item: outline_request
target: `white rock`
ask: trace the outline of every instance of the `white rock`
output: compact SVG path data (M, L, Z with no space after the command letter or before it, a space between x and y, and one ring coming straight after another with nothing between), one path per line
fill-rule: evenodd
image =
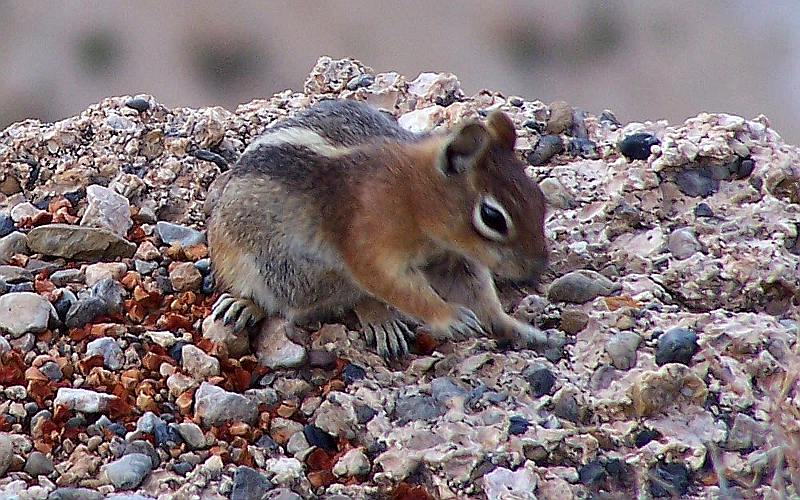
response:
M0 297L0 331L7 332L13 339L28 333L39 333L47 329L49 322L57 320L57 313L51 303L34 292L17 292L7 294Z
M116 340L110 337L102 337L88 343L86 350L87 356L102 355L104 360L104 366L110 370L117 370L123 367L124 357L122 350Z
M279 457L281 458L272 458L267 460L264 468L269 472L273 474L272 482L278 484L290 485L304 474L304 468L302 463L295 458Z
M226 422L244 421L252 426L258 420L258 411L256 405L243 395L226 391L204 381L195 393L195 417L200 418L204 425L219 425Z
M106 228L118 235L124 237L133 224L129 202L127 198L106 187L94 184L87 187L86 191L88 204L80 224L84 226Z
M421 133L430 131L444 120L444 107L437 105L414 110L400 116L398 120L398 124L405 129L415 133Z
M115 280L120 280L125 274L128 268L124 263L118 262L103 262L89 265L85 268L85 282L87 286L91 286L106 278L111 278Z
M370 472L370 465L368 457L359 449L352 449L339 459L331 471L338 477L364 476Z
M488 500L522 500L526 499L535 500L536 496L533 493L537 486L538 482L538 477L531 471L524 467L514 471L500 467L487 474L483 477L484 487Z
M214 357L209 355L194 345L188 344L182 347L182 364L184 369L195 379L200 380L219 375L220 371L219 361Z
M118 398L110 394L102 393L84 389L64 388L60 388L53 403L54 406L63 405L72 410L87 413L103 413L108 407L110 403Z
M10 215L12 219L15 223L18 223L24 219L29 217L32 218L46 211L41 210L32 204L28 202L24 202L17 205L10 211Z

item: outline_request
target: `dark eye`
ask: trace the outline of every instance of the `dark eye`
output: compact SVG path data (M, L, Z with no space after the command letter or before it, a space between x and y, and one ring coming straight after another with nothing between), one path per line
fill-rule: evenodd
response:
M508 228L505 216L498 210L485 202L482 202L480 206L480 217L482 222L491 229L502 235L506 235L508 231Z

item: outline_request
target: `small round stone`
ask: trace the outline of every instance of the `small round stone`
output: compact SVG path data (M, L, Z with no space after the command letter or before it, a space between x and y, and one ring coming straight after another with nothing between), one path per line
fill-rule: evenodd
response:
M125 102L125 106L135 110L140 113L147 112L150 108L150 104L148 100L141 98L132 98Z
M542 368L535 370L527 377L528 381L531 385L532 394L536 397L541 397L551 393L556 381L555 375L548 368Z
M638 160L644 160L648 159L651 153L651 147L660 144L659 140L649 133L637 133L628 136L618 143L618 147L621 153L629 160L637 159Z
M512 416L509 420L509 434L513 435L517 435L524 434L528 429L530 425L529 421L525 418L520 416Z
M602 481L607 473L602 463L596 460L594 460L579 469L578 473L580 482L586 486L590 486L598 483Z
M365 369L357 365L353 364L349 364L342 370L342 378L345 384L349 385L358 380L362 380L366 377L366 373Z
M686 328L673 328L662 334L658 339L658 343L655 355L655 362L660 366L669 363L679 363L687 365L690 363L692 357L699 349L697 342L698 338L695 332Z

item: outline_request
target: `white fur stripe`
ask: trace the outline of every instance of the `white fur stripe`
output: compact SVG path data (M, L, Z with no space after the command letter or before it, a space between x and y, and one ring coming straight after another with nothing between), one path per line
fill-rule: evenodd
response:
M266 147L277 146L287 144L304 147L324 157L336 157L345 153L348 148L338 148L330 143L317 133L311 130L300 127L289 127L287 128L280 128L273 131L268 130L249 145L244 152L244 155L262 146Z

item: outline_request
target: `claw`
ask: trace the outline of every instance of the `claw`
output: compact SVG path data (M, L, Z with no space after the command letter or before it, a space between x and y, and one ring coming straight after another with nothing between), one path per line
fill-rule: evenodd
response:
M229 325L235 322L246 305L247 304L241 301L237 301L232 305L230 307L224 317L224 321L225 325Z
M215 303L213 307L213 320L216 321L220 319L227 311L230 307L235 301L235 298L228 294L223 294Z
M405 326L402 322L394 322L393 325L397 335L397 341L399 349L398 358L408 354L409 352L408 344L406 340L406 333L408 329Z
M385 329L380 325L375 329L376 337L376 347L379 355L385 358L389 358L390 355L387 343L387 337Z
M401 354L400 353L400 349L397 337L399 336L399 332L394 328L394 322L390 322L387 326L386 324L388 346L390 354L392 358L399 358Z

